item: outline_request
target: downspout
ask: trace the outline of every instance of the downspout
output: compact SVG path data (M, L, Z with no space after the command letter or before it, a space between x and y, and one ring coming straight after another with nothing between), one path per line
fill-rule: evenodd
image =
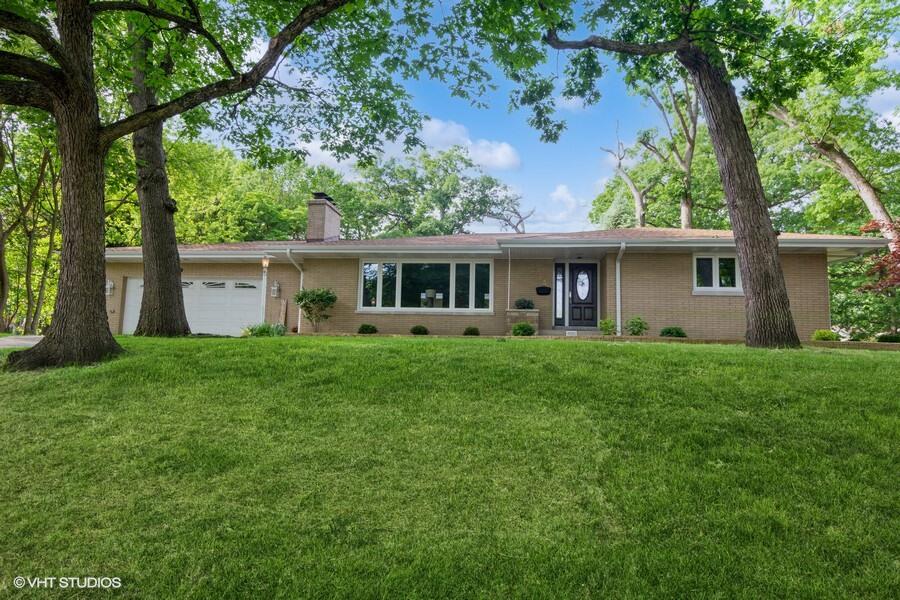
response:
M511 248L508 247L508 265L507 288L507 311L511 310Z
M304 290L304 270L301 264L297 263L292 254L292 250L288 247L286 250L286 255L291 264L300 272L300 278L299 289ZM298 308L298 318L297 333L300 334L302 325L302 311Z
M616 260L615 279L616 277L616 328L617 336L622 336L622 301L621 278L621 261L626 249L626 243L622 241Z

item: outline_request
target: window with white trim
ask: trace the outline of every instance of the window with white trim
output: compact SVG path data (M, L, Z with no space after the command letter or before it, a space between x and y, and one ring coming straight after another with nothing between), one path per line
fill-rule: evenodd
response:
M360 264L360 288L358 309L363 310L380 310L420 312L439 312L447 310L476 312L492 310L492 263L474 261L380 260L363 260Z
M736 257L730 254L707 254L694 256L694 267L693 272L694 282L693 287L695 292L728 293L742 293L742 287L738 263Z

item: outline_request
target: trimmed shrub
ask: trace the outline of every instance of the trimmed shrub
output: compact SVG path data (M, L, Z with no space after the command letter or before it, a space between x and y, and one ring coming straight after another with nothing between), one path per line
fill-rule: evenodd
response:
M883 333L876 336L876 342L893 343L900 343L900 333Z
M514 324L512 328L512 336L533 336L535 333L535 328L529 323L524 321Z
M359 326L358 331L359 334L374 334L378 332L376 325L368 324L364 323Z
M471 327L466 327L463 333L464 336L480 336L480 331L478 327L477 327L469 326Z
M516 309L527 310L534 309L534 303L532 300L525 298L518 298L514 304Z
M410 333L414 335L429 335L429 330L423 325L415 325L410 329Z
M625 329L630 336L641 336L649 329L649 325L643 318L636 316L625 322Z
M241 337L275 337L285 335L286 329L284 325L278 324L261 323L244 328L241 333Z
M326 320L331 316L326 313L337 301L337 297L334 291L328 288L313 288L309 289L302 289L297 292L294 298L296 303L302 311L305 318L313 324L314 331L318 331L319 323Z
M686 338L687 336L683 329L677 326L669 326L661 329L660 335L662 337Z
M836 333L828 329L818 329L813 332L811 339L815 341L840 341L840 336Z
M598 328L602 335L615 335L616 331L616 327L614 319L603 319L598 322Z

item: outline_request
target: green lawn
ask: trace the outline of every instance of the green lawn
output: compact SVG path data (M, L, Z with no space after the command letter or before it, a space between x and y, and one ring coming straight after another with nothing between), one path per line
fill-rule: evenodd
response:
M312 338L143 340L124 338L125 356L96 366L31 373L0 373L0 596L29 596L11 587L13 576L120 576L123 595L137 597L578 597L897 597L900 592L900 353L835 350L765 351L733 346L605 343L580 341L408 338Z

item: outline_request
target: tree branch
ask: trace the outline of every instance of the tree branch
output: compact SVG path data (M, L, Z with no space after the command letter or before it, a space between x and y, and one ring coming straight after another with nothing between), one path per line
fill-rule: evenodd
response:
M295 39L309 26L347 4L351 0L320 0L301 9L295 18L270 40L267 51L250 70L232 78L224 79L186 93L168 102L155 106L103 127L100 136L101 145L106 148L115 140L156 122L176 116L211 100L256 87L274 66L280 56Z
M192 20L170 12L151 6L145 5L132 1L122 1L104 0L90 4L91 11L95 14L102 12L117 11L125 11L138 12L156 18L169 21L197 34L206 39L219 55L222 61L233 76L239 76L238 72L224 48L214 35L202 25L199 12L194 4L191 8L196 20Z
M6 10L0 10L0 29L4 29L13 33L23 35L32 39L42 48L65 70L69 71L69 63L66 57L65 52L61 45L52 35L48 29L37 23Z
M0 75L9 75L33 81L42 85L48 90L58 90L65 86L65 78L62 70L36 59L0 50Z
M618 41L594 35L589 36L581 40L560 40L555 29L549 29L543 38L544 42L556 49L582 49L593 48L624 54L648 56L670 53L686 47L690 44L690 39L684 34L673 40L661 42L642 44Z
M19 81L0 79L0 105L26 106L40 109L51 113L53 109L53 100L48 91L42 85L29 81Z

